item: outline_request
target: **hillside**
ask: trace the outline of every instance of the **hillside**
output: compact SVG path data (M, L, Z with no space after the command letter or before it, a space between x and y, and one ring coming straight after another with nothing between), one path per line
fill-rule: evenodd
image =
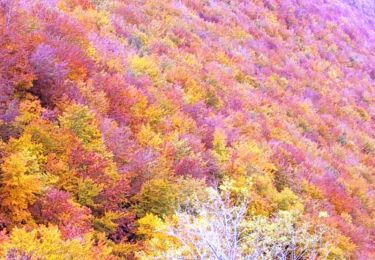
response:
M0 0L0 230L0 259L374 259L375 254L375 5L372 1L320 0Z

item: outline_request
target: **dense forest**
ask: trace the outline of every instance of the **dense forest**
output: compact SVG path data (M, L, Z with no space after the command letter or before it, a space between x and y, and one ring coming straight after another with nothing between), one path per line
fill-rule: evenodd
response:
M375 5L368 1L320 0L0 0L0 259L78 259L215 259L219 260L256 259L375 259Z

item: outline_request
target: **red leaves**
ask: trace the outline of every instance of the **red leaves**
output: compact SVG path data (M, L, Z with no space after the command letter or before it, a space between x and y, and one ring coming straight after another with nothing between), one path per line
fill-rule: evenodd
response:
M122 124L130 124L130 126L135 128L139 127L144 120L143 118L144 114L137 113L138 109L146 108L147 104L147 99L139 89L131 85L128 85L125 78L118 74L113 75L105 77L100 79L99 83L106 93L109 101L109 114L118 122Z
M87 151L81 146L73 150L70 156L69 164L72 169L77 175L79 177L83 179L90 179L98 183L107 184L111 183L110 178L107 173L107 168L109 165L109 161L101 155L95 152L91 152Z
M81 206L72 200L71 195L67 192L58 190L53 188L49 190L43 198L36 203L33 207L34 216L40 223L47 224L54 224L58 226L62 234L65 239L71 239L76 237L80 237L91 230L91 213L90 209Z
M370 243L359 240L360 232L370 238L373 208L374 137L373 133L375 116L373 83L375 79L374 20L337 2L300 0L270 1L201 1L197 0L157 1L24 0L20 1L0 0L0 148L0 155L6 156L5 144L11 136L30 132L33 141L41 146L40 179L46 183L35 195L34 216L39 224L58 224L65 237L78 237L91 230L90 218L95 217L98 225L114 227L106 235L118 242L133 231L132 198L149 179L165 178L172 182L181 176L191 176L216 184L229 177L244 183L258 171L268 172L263 184L258 178L259 193L271 197L275 185L279 192L293 190L293 195L284 192L279 202L287 204L298 196L305 204L306 212L313 212L316 207L334 215L331 225L337 224L342 230L351 229L350 235L365 251ZM23 113L19 107L27 99L39 99L42 106L36 114L34 110ZM84 109L75 111L64 121L60 114L73 104ZM299 186L307 180L316 186L316 191L302 192ZM13 121L20 112L22 116L22 129ZM26 176L34 170L29 163L24 164ZM225 137L215 139L216 129L222 129ZM9 167L7 173L12 178L18 167ZM123 216L118 220L110 214ZM262 196L254 194L255 201ZM27 204L23 209L28 214ZM118 225L111 223L112 217Z
M190 176L196 178L205 178L207 177L207 173L204 168L201 161L197 158L185 157L179 161L175 167L175 171L177 175L186 176Z
M15 91L20 91L22 92L31 88L36 76L33 68L30 63L29 56L33 43L33 35L25 33L24 23L29 20L27 16L21 15L17 8L17 4L11 1L5 1L0 4L0 117L1 117L13 97Z

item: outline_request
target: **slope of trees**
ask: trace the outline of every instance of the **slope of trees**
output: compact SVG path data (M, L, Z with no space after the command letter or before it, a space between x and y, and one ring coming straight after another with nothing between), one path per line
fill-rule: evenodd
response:
M333 259L374 259L375 174L375 18L339 0L234 0L230 1L166 0L0 0L0 258L9 259Z

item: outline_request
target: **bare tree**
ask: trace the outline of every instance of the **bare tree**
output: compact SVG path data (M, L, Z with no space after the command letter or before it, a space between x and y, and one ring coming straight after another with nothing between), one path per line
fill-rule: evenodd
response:
M189 203L190 206L176 212L177 222L170 227L168 235L175 237L180 241L184 248L177 255L170 254L163 259L215 259L219 260L256 259L293 259L291 260L326 258L329 252L328 245L323 239L325 228L319 227L312 233L312 226L307 223L297 225L298 213L281 212L273 218L261 217L246 217L248 202L246 201L233 205L226 195L224 199L219 193L211 189L208 201L202 201L196 198Z
M178 222L178 226L172 227L169 234L177 238L188 248L190 253L194 259L218 259L222 260L226 259L231 260L239 259L241 251L239 242L242 230L241 225L247 209L247 201L238 206L231 206L228 199L225 200L216 192L210 189L208 201L204 202L196 199L190 203L191 207L176 212Z

